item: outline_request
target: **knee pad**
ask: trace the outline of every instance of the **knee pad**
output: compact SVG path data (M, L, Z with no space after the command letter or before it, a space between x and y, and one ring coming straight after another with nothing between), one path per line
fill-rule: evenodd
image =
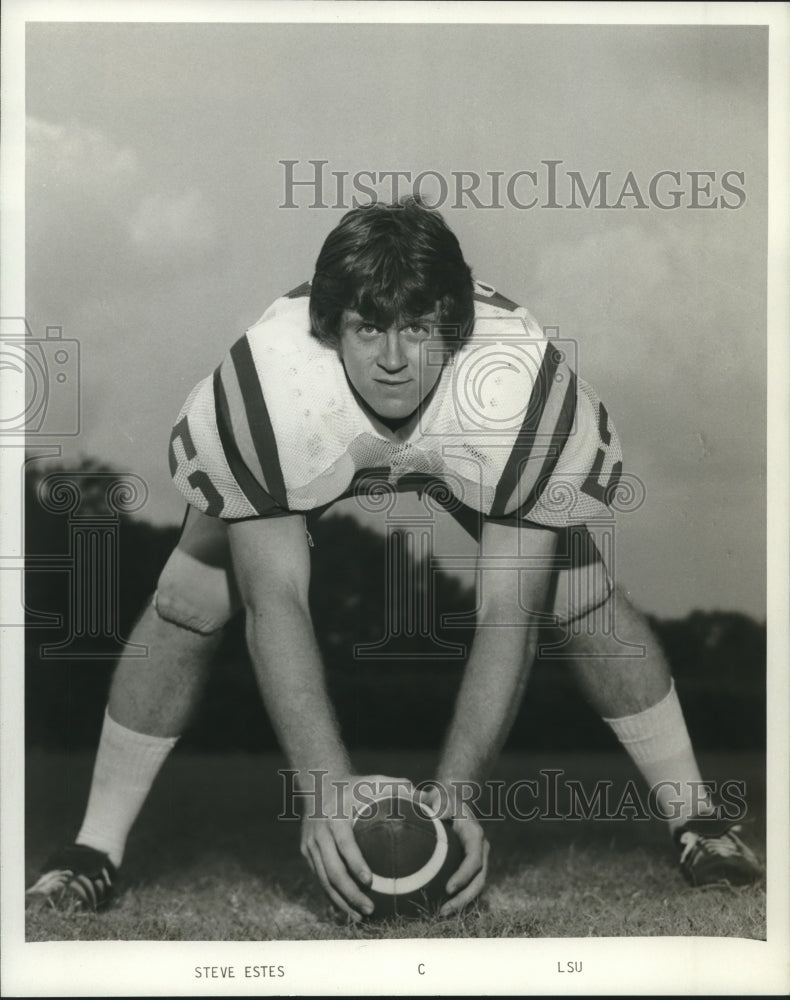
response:
M175 549L160 576L152 604L160 619L203 635L210 635L222 629L239 609L240 604L230 571L223 567L207 565L180 549Z

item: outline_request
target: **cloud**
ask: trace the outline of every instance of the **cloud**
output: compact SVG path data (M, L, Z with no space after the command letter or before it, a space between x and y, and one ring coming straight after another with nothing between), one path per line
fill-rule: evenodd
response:
M78 252L83 275L90 263L96 272L105 275L114 267L131 270L154 262L159 269L166 260L176 269L184 260L213 246L217 230L213 209L199 189L175 190L165 187L145 165L135 148L119 144L100 130L75 122L57 123L30 116L27 123L28 253L35 272L63 270Z
M657 609L697 606L742 606L759 615L763 594L751 585L764 571L765 383L765 318L759 294L766 258L754 250L760 226L746 227L736 213L704 217L688 212L677 219L606 226L591 219L589 231L572 233L543 244L535 272L536 294L546 303L560 302L560 329L579 338L579 372L595 386L607 406L623 443L626 471L641 478L648 493L644 506L624 524L621 546L626 580L642 581L641 601ZM659 553L644 560L650 545ZM730 568L741 560L737 578Z
M129 186L139 175L139 160L134 150L116 144L108 137L99 131L77 123L61 124L49 122L33 117L27 117L26 149L28 176L28 186L46 188L51 195L60 192L61 196L73 195L75 189L89 191L93 200L105 194L128 190Z
M715 455L731 460L734 444L762 438L760 411L764 390L764 319L755 290L759 288L763 262L727 233L728 218L701 220L685 218L682 225L623 225L558 240L543 249L534 280L540 295L548 301L563 301L568 312L566 329L580 333L580 370L597 386L603 380L628 406L623 408L676 460L686 461L700 449L689 450L686 434L703 435L708 459ZM742 461L759 461L759 454L744 449Z
M192 189L178 195L157 193L143 197L130 221L128 229L132 244L142 252L166 253L176 250L199 250L212 244L216 231L213 215L204 197L198 189Z

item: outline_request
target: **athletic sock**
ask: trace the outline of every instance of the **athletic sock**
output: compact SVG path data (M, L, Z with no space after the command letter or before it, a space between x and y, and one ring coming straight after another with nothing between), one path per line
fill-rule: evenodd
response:
M106 711L93 774L86 814L75 842L106 853L116 867L120 866L129 832L165 759L177 742L178 737L159 737L136 732L116 723Z
M603 719L611 728L648 784L651 791L651 804L668 823L671 831L681 826L691 817L710 814L712 810L709 793L703 785L673 680L669 692L661 701L640 713L615 719Z

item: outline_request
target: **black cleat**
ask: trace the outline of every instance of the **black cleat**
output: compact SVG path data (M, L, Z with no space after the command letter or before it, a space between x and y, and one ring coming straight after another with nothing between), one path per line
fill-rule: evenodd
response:
M74 844L65 848L49 859L37 881L26 892L26 903L47 902L53 909L64 910L76 908L95 912L105 908L114 897L114 882L118 872L105 853L83 845Z
M675 842L682 850L679 862L682 874L691 885L698 886L724 882L734 885L744 885L754 883L763 873L757 858L751 849L737 835L742 827L720 821L700 819L689 821L674 833Z

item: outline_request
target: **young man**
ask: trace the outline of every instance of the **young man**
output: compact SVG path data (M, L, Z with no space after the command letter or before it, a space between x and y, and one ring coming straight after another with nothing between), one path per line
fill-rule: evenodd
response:
M585 525L605 514L622 470L620 445L602 404L524 310L473 279L456 239L439 214L410 201L352 210L326 239L311 282L277 301L189 397L174 428L170 448L170 472L189 505L181 540L163 571L152 607L145 612L132 639L152 649L149 662L122 662L114 676L85 820L74 844L52 859L27 895L99 908L110 899L129 831L162 763L184 728L199 697L221 629L240 606L245 607L249 650L264 701L300 788L311 788L315 772L323 772L319 809L301 823L302 851L332 902L356 920L373 906L362 888L371 878L352 835L351 814L360 787L389 779L354 773L328 698L308 605L310 521L338 500L376 489L432 491L479 540L477 626L435 778L448 793L442 804L464 846L464 861L448 882L445 912L457 911L483 890L489 846L469 805L452 794L461 782L483 782L511 727L536 651L536 621L548 611L559 624L582 618L590 625L569 634L567 648L583 691L623 744L651 787L681 850L681 869L690 882L751 881L760 873L756 858L699 792L701 780L667 665L644 620L609 581ZM596 609L605 605L617 622L618 638L645 651L624 659L610 630L593 627ZM341 788L342 808L337 811L333 789Z

